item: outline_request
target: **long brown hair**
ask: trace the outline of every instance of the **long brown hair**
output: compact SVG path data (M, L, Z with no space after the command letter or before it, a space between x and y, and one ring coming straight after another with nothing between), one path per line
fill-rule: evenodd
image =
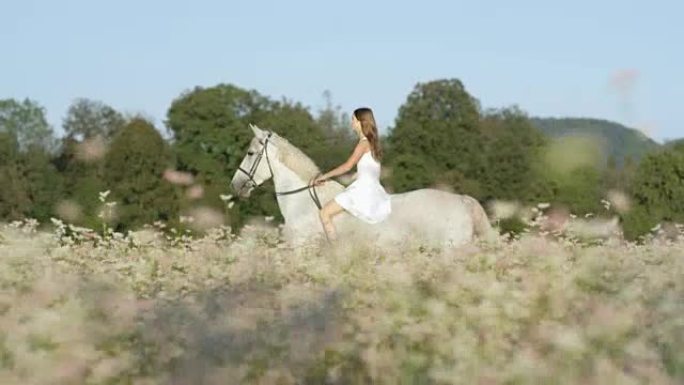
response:
M356 118L360 122L362 134L367 138L371 146L371 151L374 158L379 161L381 160L383 155L381 146L380 145L379 136L375 119L372 110L366 107L356 108L353 113Z

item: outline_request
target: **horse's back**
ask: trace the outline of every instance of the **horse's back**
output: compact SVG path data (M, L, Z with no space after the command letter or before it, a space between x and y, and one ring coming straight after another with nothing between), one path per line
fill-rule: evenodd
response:
M390 198L392 203L392 207L398 207L401 214L408 212L412 214L415 209L424 214L439 214L440 216L451 215L465 215L468 210L468 200L473 199L466 195L461 195L441 190L428 188L424 188L396 194L390 194Z
M468 201L470 197L436 189L424 188L401 193L390 194L392 211L386 220L378 224L366 224L355 218L347 217L342 226L352 228L355 232L370 236L378 240L393 243L420 239L424 241L455 245L467 242L473 237L473 220Z

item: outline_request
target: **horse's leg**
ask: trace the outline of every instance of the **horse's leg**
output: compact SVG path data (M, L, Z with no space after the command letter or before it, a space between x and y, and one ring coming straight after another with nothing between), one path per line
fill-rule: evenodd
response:
M287 224L283 230L283 235L286 242L288 246L296 249L306 245L312 237L308 230L302 227L301 224L297 225L291 224Z

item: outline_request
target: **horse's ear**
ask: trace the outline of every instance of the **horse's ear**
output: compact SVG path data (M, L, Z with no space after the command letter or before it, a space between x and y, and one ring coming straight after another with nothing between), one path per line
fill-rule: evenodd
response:
M264 136L264 132L260 128L255 125L250 123L249 126L253 132L256 138L262 139Z

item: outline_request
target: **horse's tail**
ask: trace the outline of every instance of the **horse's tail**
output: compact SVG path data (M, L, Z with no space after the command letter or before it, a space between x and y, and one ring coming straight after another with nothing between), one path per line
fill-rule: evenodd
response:
M497 233L492 227L490 223L486 212L480 203L475 199L469 196L466 196L466 201L470 209L470 213L473 221L474 233L479 239L492 243L498 239Z

